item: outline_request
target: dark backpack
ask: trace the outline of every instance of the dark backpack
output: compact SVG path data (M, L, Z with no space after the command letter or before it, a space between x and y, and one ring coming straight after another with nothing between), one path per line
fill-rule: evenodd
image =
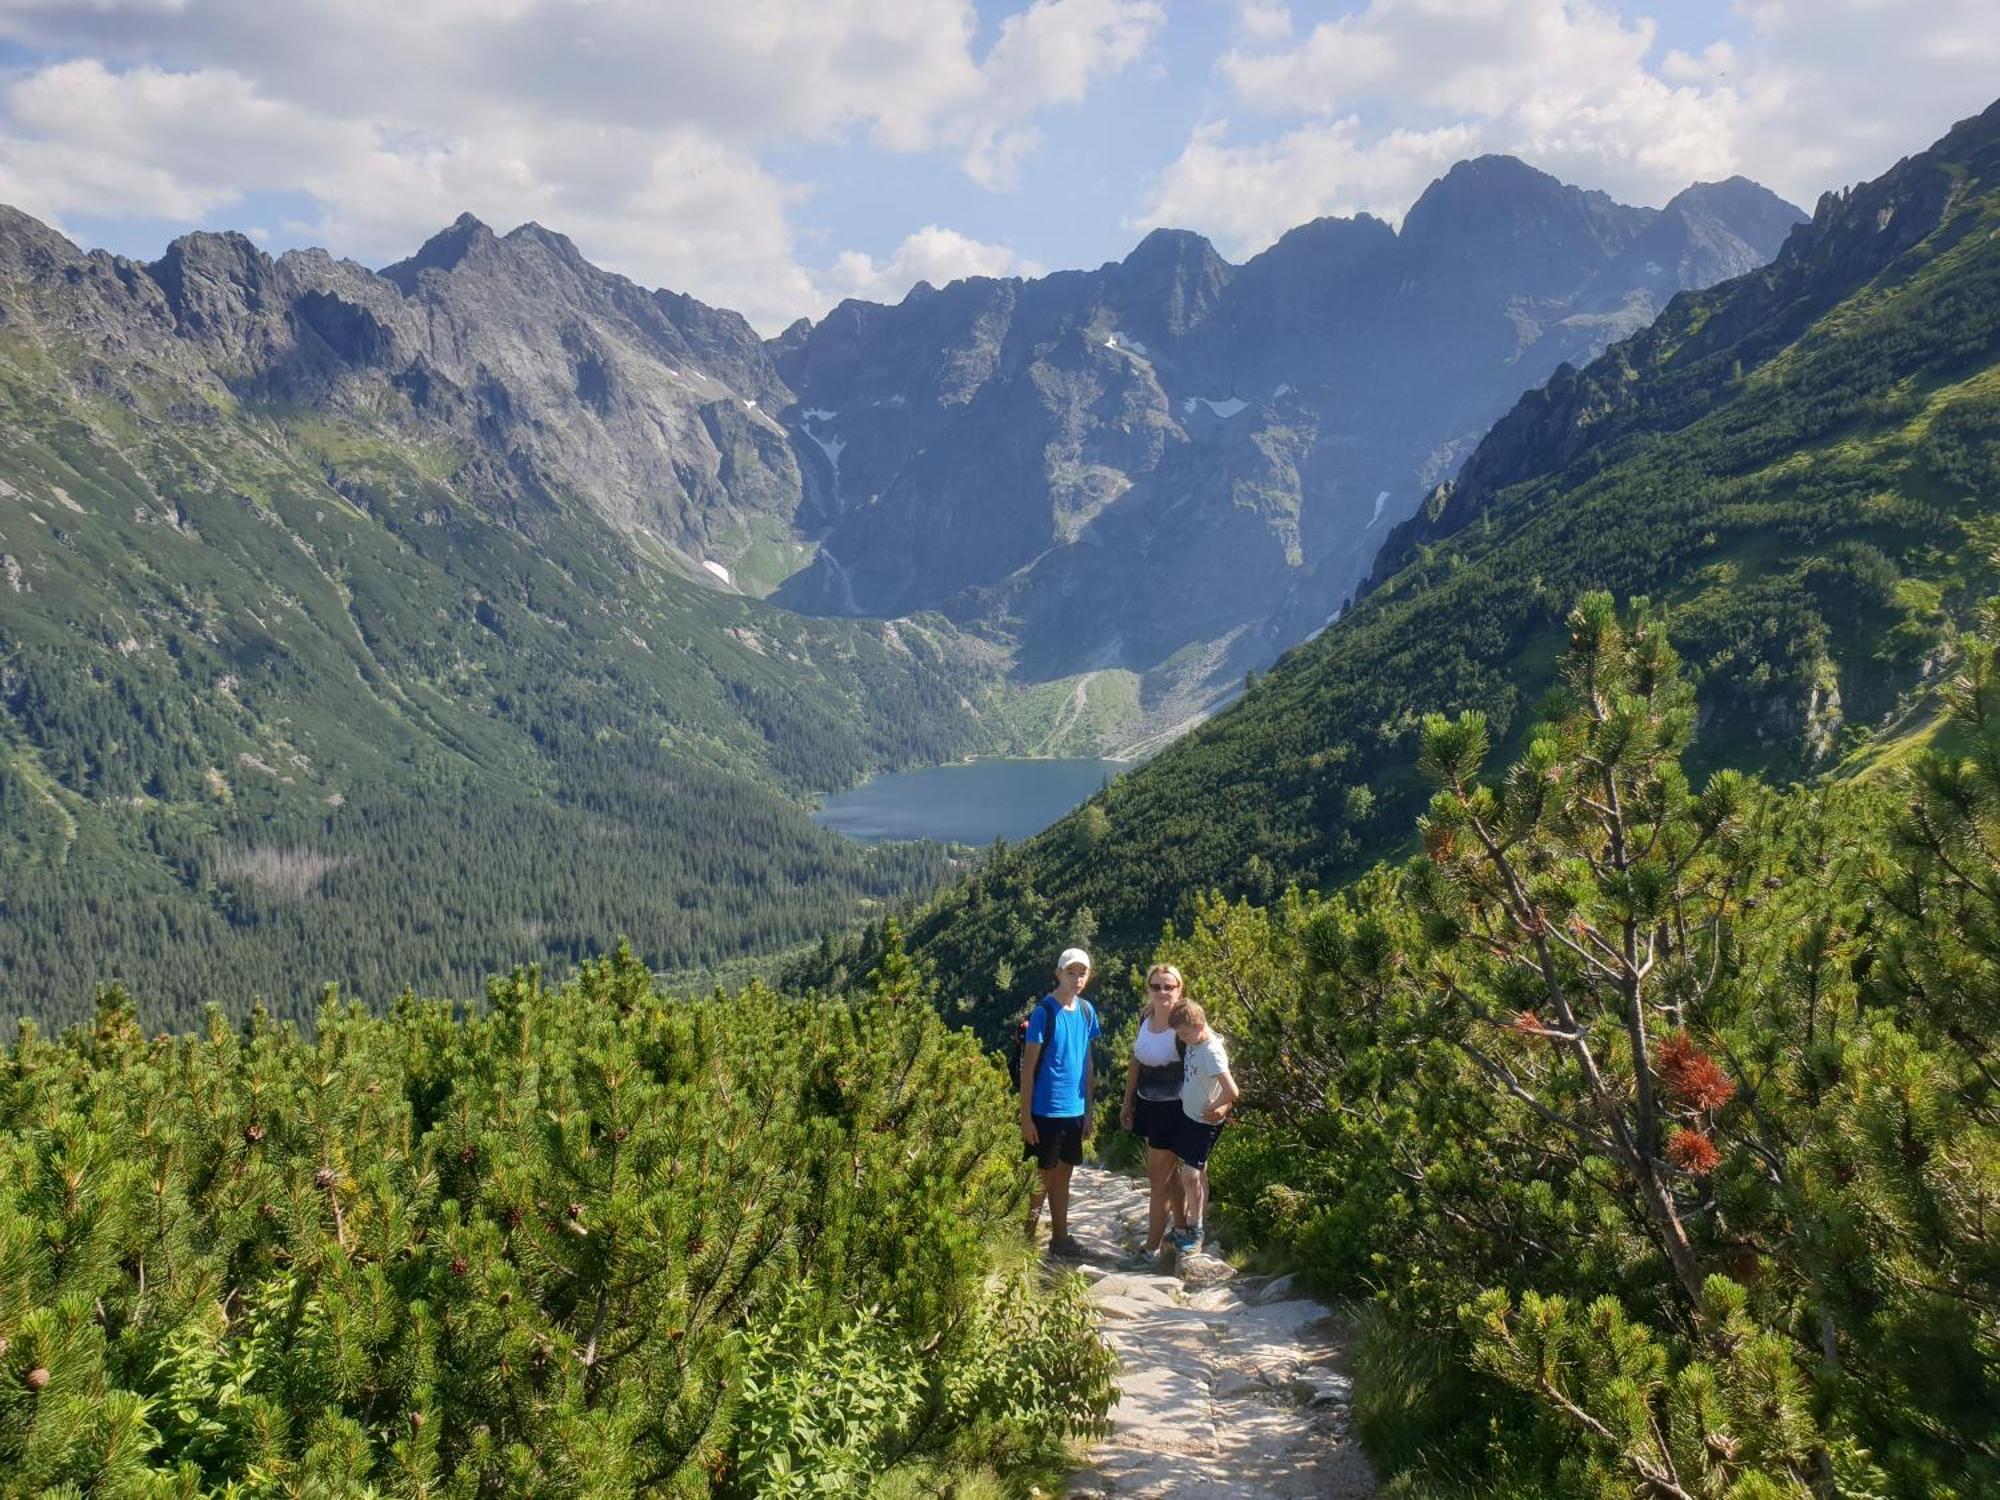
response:
M1008 1067L1016 1093L1030 1092L1048 1051L1046 1041L1037 1057L1035 1076L1023 1078L1023 1067L1029 1022L1038 1008L1049 1012L1044 1029L1045 1037L1052 1036L1055 1019L1061 1008L1052 995L1046 995L1017 1022L1009 1049ZM1094 1005L1080 994L1078 998L1088 1019L1095 1021Z

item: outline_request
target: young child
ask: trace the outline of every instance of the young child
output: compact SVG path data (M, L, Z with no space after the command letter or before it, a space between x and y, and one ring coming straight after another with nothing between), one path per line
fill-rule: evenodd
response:
M1180 1131L1176 1148L1189 1229L1174 1236L1174 1242L1182 1254L1198 1254L1202 1247L1208 1191L1206 1171L1209 1155L1240 1092L1231 1072L1223 1039L1208 1027L1203 1007L1183 998L1170 1010L1169 1021L1186 1050L1183 1066Z

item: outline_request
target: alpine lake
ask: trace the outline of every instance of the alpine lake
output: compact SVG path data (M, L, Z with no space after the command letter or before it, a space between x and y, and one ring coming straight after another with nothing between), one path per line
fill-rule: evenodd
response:
M1000 837L1016 842L1040 831L1070 812L1132 763L1090 758L1015 759L998 758L878 775L862 785L830 797L812 816L820 826L864 842L925 839L983 846Z

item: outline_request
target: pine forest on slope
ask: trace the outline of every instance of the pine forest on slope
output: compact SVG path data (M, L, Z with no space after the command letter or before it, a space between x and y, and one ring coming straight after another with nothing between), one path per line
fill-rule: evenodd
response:
M1906 756L1931 735L1938 710L1929 691L1967 613L1992 590L2000 498L2000 104L1871 183L1825 198L1770 266L1674 301L1648 329L1524 397L1391 542L1374 585L1349 616L1283 660L1230 709L1109 788L1055 828L989 862L922 912L911 932L962 1009L992 1030L1014 1002L1006 982L1055 938L1088 930L1116 951L1135 951L1206 888L1266 901L1292 881L1326 888L1406 843L1425 790L1414 766L1418 714L1481 709L1509 751L1547 689L1573 601L1593 588L1660 601L1699 692L1701 761L1789 776L1865 770ZM828 982L855 963L853 940L795 967L797 982Z
M0 1009L74 1017L98 981L124 976L173 1017L262 993L296 1016L322 981L378 999L406 985L459 991L518 960L569 964L623 933L668 970L796 944L941 878L943 855L923 848L857 850L807 823L804 801L878 769L1003 750L1178 726L1326 616L1393 515L1369 496L1435 466L1537 373L1646 319L1665 293L1762 260L1794 211L1747 182L1691 188L1665 210L1627 209L1503 158L1481 158L1435 184L1398 235L1375 221L1319 221L1237 268L1192 235L1159 234L1100 272L917 290L896 309L851 304L766 343L740 317L603 273L539 225L498 237L468 216L380 274L313 250L269 258L239 234L190 234L149 266L78 248L25 215L0 211ZM1175 574L1178 618L1146 622L1131 576L1173 557L1223 568L1227 589ZM852 601L824 596L831 547L863 569ZM756 601L771 590L806 611L896 613L894 621L817 620ZM1201 616L1184 601L1216 594L1283 616ZM1397 407L1326 425L1374 389ZM1356 428L1395 436L1363 463Z

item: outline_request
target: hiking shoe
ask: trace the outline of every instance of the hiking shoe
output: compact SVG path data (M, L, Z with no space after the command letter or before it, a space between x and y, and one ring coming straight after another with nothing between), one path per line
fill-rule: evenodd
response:
M1173 1230L1168 1237L1170 1241L1181 1254L1197 1254L1201 1251L1203 1240L1202 1232L1197 1228L1189 1227Z
M1081 1260L1086 1258L1088 1252L1073 1236L1065 1235L1059 1238L1051 1238L1047 1252L1050 1258L1068 1260Z
M1133 1249L1124 1256L1120 1263L1123 1269L1138 1270L1149 1270L1157 1268L1160 1250L1148 1251L1142 1247Z

